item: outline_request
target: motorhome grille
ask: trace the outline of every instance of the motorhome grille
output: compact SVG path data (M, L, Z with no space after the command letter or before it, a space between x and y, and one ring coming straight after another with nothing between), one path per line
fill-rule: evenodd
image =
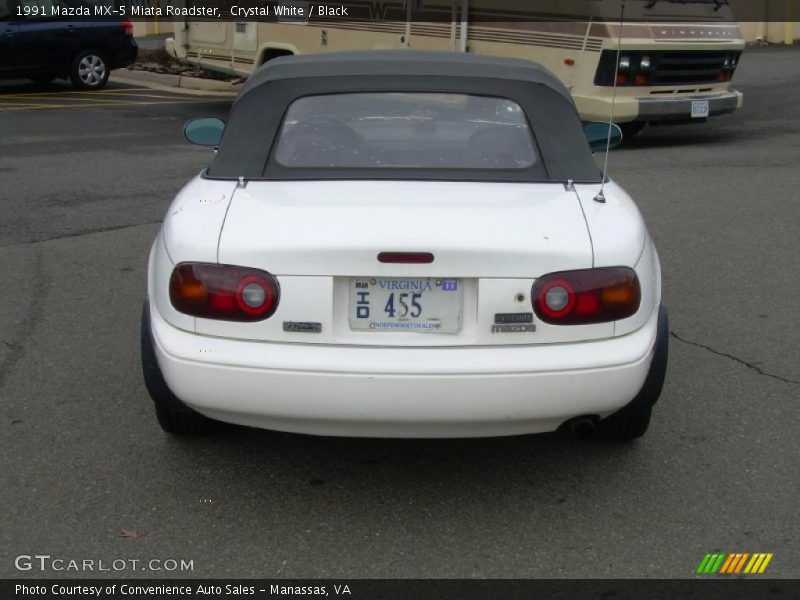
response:
M727 53L723 52L693 51L666 51L660 53L655 64L654 85L679 85L707 83L716 81L722 71Z

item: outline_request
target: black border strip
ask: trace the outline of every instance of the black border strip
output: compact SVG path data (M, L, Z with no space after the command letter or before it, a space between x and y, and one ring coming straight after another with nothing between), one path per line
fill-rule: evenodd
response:
M304 580L272 579L171 579L42 579L0 580L0 596L5 600L20 598L35 598L47 600L83 600L88 598L138 600L200 598L214 598L258 600L284 598L340 598L350 600L473 600L581 600L586 599L641 600L679 599L684 600L729 600L767 598L800 598L800 580L783 580L763 579L758 576L711 576L704 580L615 580L611 579L555 580L538 579L534 580L394 579L308 579ZM133 588L150 589L150 593L122 593ZM183 593L169 593L163 588L176 589L183 588ZM207 593L197 593L201 586Z

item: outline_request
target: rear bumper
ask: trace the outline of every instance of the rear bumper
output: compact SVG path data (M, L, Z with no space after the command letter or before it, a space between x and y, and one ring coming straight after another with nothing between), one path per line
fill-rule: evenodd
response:
M692 102L700 100L709 102L709 117L732 113L743 106L743 93L734 90L723 92L711 92L703 94L654 94L644 97L623 97L617 96L614 108L614 120L621 123L634 121L663 122L691 120ZM583 120L590 121L596 120L607 121L611 112L612 98L587 97L575 96L576 104Z
M424 348L390 348L267 343L223 339L186 332L169 325L155 310L151 310L151 327L158 364L170 389L187 405L213 419L255 427L320 435L379 437L474 437L512 435L556 430L566 419L586 415L607 416L628 404L641 389L650 366L657 327L657 309L643 327L631 334L602 341L517 347Z

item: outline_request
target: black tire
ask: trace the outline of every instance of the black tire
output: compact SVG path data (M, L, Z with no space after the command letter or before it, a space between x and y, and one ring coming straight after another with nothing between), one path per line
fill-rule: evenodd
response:
M628 441L636 439L643 436L646 432L649 426L653 409L648 409L629 413L617 413L605 419L598 424L595 430L595 434L598 439L610 441Z
M652 416L652 408L660 396L665 381L668 359L669 333L668 315L666 307L662 305L659 310L657 334L653 356L646 380L642 388L635 398L626 406L616 413L599 422L596 426L594 432L598 439L614 441L629 441L643 436L647 430Z
M623 141L632 139L633 138L644 129L647 123L644 121L631 121L633 122L621 123L620 122L619 126L622 131L623 135Z
M141 361L144 380L146 388L154 403L156 415L159 424L165 432L176 435L191 436L208 434L218 429L219 423L208 418L198 413L187 406L171 392L163 377L154 352L150 328L149 303L145 300L142 311L140 333Z
M70 67L69 78L75 88L86 90L97 90L103 88L107 83L110 73L110 67L105 57L101 52L93 50L85 50L76 55Z

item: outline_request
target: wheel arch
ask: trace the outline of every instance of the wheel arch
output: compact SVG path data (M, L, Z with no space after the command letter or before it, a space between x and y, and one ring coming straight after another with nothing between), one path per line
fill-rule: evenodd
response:
M291 56L298 55L299 52L296 46L292 44L276 42L270 42L260 47L257 56L256 66L260 66L273 59L283 56Z

